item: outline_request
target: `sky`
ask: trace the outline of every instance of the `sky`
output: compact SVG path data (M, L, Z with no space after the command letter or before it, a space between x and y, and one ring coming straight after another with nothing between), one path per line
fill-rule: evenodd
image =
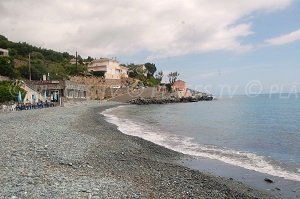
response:
M0 0L0 34L15 42L21 41L45 48L73 54L77 51L83 57L91 56L95 58L104 57L116 57L122 63L134 63L138 64L148 62L155 63L158 69L164 71L166 77L169 72L177 70L180 74L179 79L186 81L190 88L206 91L218 95L248 94L286 92L300 92L300 0L294 0L179 0L88 0L84 1L74 0L38 0Z

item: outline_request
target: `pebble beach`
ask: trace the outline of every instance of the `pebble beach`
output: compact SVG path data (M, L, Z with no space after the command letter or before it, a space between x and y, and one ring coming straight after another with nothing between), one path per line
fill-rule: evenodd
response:
M119 131L116 126L105 121L104 116L100 114L103 110L119 105L118 103L109 102L101 104L97 102L89 102L89 103L71 106L5 113L0 113L0 184L2 188L0 192L0 198L115 198L240 198L276 198L270 194L250 187L234 180L218 177L185 167L179 164L184 155L147 141L140 138L126 135Z

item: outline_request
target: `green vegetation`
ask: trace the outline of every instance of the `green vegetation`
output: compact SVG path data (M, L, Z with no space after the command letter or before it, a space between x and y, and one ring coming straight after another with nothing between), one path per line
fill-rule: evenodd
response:
M75 56L65 52L62 53L51 50L33 46L24 42L18 42L18 43L10 41L4 36L0 35L0 48L8 49L10 57L1 57L0 62L0 74L6 76L13 78L22 78L29 79L29 53L30 55L31 76L32 80L37 80L41 79L43 74L49 74L52 79L67 79L69 75L76 75L83 72L87 71L86 65L83 63L86 61L90 61L93 59L89 56L85 61L79 54L77 57L78 62L77 66L74 64L70 64L70 60L75 58Z
M0 57L0 75L5 76L9 76L7 77L14 78L15 76L15 71L13 58L9 57Z
M11 101L17 101L19 92L20 90L22 98L24 98L26 94L26 91L19 86L17 82L9 81L0 81L0 103Z
M171 72L168 74L169 82L172 86L174 83L177 79L180 74L176 71L177 72Z
M155 64L151 63L145 63L145 67L147 71L147 76L148 78L153 77L155 72L156 72L157 68L156 68Z
M133 63L126 65L122 65L124 66L128 68L129 68L129 77L133 78L138 79L146 86L155 86L161 83L163 76L164 76L162 71L161 71L156 74L155 73L157 70L155 64L151 63L146 63L143 65L136 65Z
M161 82L164 76L164 75L163 71L159 71L156 75L155 73L155 78L160 82Z
M0 57L0 75L7 76L13 79L30 79L30 74L32 80L40 80L44 74L47 75L49 74L51 79L61 80L66 79L70 76L81 74L87 72L87 66L83 63L92 61L94 59L88 55L88 59L83 59L79 54L77 57L77 64L71 64L69 60L75 59L75 55L71 55L67 52L58 52L51 50L33 46L24 42L14 42L10 41L4 36L0 35L0 48L8 49L10 57ZM143 65L136 65L132 63L128 65L122 65L129 68L129 77L139 79L142 85L149 86L155 86L160 84L164 75L162 71L158 72L154 63L146 63ZM92 75L103 77L105 73L101 72L93 72ZM30 63L30 73L29 71L29 61ZM30 59L28 58L30 53Z

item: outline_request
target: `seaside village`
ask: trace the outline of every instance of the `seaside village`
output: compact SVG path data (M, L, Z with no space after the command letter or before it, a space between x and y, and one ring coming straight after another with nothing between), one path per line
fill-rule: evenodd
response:
M72 104L81 103L87 100L96 100L103 101L112 99L113 101L127 102L134 104L143 104L183 102L192 102L202 100L211 100L213 97L205 93L195 91L188 89L185 81L178 79L180 73L176 72L172 72L166 76L170 82L164 83L162 82L164 75L162 71L158 72L154 64L149 63L136 65L134 64L125 65L118 62L117 58L98 58L87 61L83 61L77 54L72 59L68 60L70 66L76 69L80 65L86 68L76 74L70 75L63 79L57 79L50 73L45 73L33 80L30 74L35 72L32 67L33 58L28 57L28 59L22 60L24 73L28 74L29 78L13 78L5 75L5 70L8 70L6 65L13 61L10 57L9 50L0 48L0 53L1 63L0 90L1 94L0 103L3 112L18 110L26 110L40 108L59 106L64 106L68 104Z

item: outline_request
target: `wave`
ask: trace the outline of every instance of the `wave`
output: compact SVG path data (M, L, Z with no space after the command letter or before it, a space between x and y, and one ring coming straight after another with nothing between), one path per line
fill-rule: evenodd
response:
M211 145L204 145L194 142L192 138L184 136L175 135L168 132L161 132L158 128L154 127L141 123L136 122L129 119L122 118L118 117L112 113L114 110L124 108L124 106L114 107L116 108L107 109L100 114L104 115L107 121L116 125L117 125L119 130L125 134L139 137L173 150L180 152L184 154L190 155L198 157L203 157L221 161L225 163L266 174L274 176L281 177L288 180L300 181L300 174L285 170L285 169L279 166L272 164L272 160L268 160L266 157L258 155L253 153L247 152L237 151L229 149L216 147Z

